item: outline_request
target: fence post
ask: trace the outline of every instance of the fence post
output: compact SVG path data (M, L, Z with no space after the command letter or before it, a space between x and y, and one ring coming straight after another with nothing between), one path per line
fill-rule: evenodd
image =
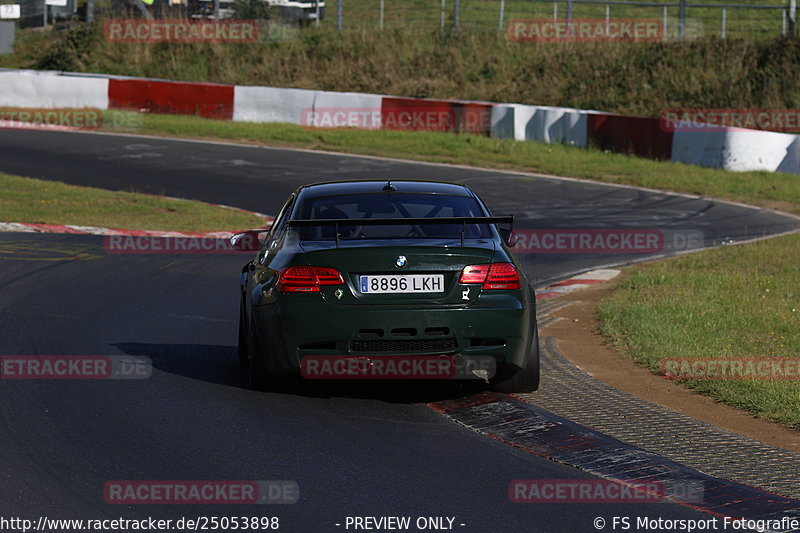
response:
M499 17L498 32L502 33L503 31L504 10L505 4L505 0L500 0L500 10Z
M339 32L343 32L343 0L337 0L337 29Z
M219 0L214 0L213 3L213 14L214 20L218 21L220 18L220 4Z
M445 26L446 14L446 0L441 0L441 14L440 25L440 29L444 30Z
M723 6L722 11L721 36L723 40L726 38L726 8L724 7Z
M607 4L605 7L605 33L606 37L607 37L609 33L610 23L610 5Z
M680 0L679 11L679 23L678 34L679 38L684 38L686 30L686 0Z
M571 38L573 35L573 31L571 22L573 17L573 4L572 0L567 0L567 8L566 17L567 29L567 33Z
M789 33L789 37L793 39L796 35L796 31L795 27L796 21L796 0L789 0L788 9Z
M787 13L784 9L781 12L781 36L786 38L787 34Z
M454 28L458 28L460 24L460 0L454 0L454 22L453 24Z
M90 24L94 22L94 0L87 0L87 10L86 19L87 23L91 23Z
M553 16L554 24L556 24L558 20L558 4L557 0L554 0L553 5Z
M668 6L664 4L663 11L663 26L662 30L663 34L663 40L666 41L668 40Z
M385 9L384 0L380 0L380 16L379 29L382 30L384 29L384 23Z

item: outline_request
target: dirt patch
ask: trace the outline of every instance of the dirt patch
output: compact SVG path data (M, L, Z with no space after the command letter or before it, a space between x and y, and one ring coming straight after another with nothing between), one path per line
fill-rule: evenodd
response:
M780 211L787 213L796 213L796 205L791 202L786 201L770 200L762 200L757 204L770 209Z
M619 283L618 279L558 297L575 303L555 311L550 315L563 318L542 329L539 334L542 338L550 336L557 337L559 350L574 364L586 372L612 386L649 401L705 422L777 447L800 453L800 432L779 424L755 418L751 414L718 403L712 398L695 393L686 387L655 375L608 345L598 331L597 304L603 298L608 296L614 284Z

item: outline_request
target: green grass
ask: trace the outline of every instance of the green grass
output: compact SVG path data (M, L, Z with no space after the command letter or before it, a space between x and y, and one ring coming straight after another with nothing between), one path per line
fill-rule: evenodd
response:
M725 247L655 263L632 267L610 297L600 303L599 312L602 333L616 346L655 373L659 373L660 361L665 358L791 357L800 359L800 235L795 234L747 245ZM703 380L687 382L693 389L735 407L747 410L759 417L776 421L800 430L800 381Z
M215 206L201 202L127 192L115 192L86 187L73 186L62 183L0 174L0 222L16 222L78 225L145 230L168 230L192 232L219 231L229 231L262 227L264 223L262 219L244 212Z
M184 116L145 114L141 128L127 130L135 133L214 139L382 156L552 174L723 198L787 211L800 214L800 179L791 174L764 172L749 172L737 173L676 163L664 162L554 144L494 139L479 136L432 132L333 130L313 129L287 124L265 124L224 122Z

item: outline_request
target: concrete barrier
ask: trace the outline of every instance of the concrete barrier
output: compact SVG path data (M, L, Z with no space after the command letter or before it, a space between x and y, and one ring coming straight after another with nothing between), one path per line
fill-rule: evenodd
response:
M109 109L144 110L155 113L190 115L213 119L229 120L233 118L234 89L232 85L186 82L174 82L143 79L111 79L108 84Z
M313 107L316 91L311 90L248 86L234 86L234 105L233 120L249 122L280 122L296 124L301 124L303 110Z
M23 70L1 70L0 75L0 105L9 107L46 108L85 108L108 109L108 79L93 77L80 77L64 75L58 72Z
M636 117L590 112L588 116L587 129L587 138L589 146L620 153L662 160L670 160L672 153L672 132L664 130L658 118Z
M356 93L342 93L323 91L316 91L312 108L304 109L301 124L305 126L330 128L331 127L351 127L360 129L373 130L381 129L382 125L381 107L384 96L380 95Z
M800 136L792 134L752 130L727 128L715 128L715 131L675 131L672 147L671 157L672 161L733 171L749 171L753 170L776 171L791 173L800 173Z
M493 104L476 102L389 97L383 97L381 105L381 117L383 129L469 133L485 135L490 135Z
M356 93L343 93L297 89L262 87L235 86L234 94L234 109L233 120L252 122L281 122L313 127L356 127L362 129L377 129L381 127L380 119L381 101L383 97L379 95Z
M495 138L507 138L522 141L526 140L550 143L566 144L581 147L587 147L587 116L589 112L572 108L567 108L543 106L532 106L517 104L496 104L491 111L491 136Z

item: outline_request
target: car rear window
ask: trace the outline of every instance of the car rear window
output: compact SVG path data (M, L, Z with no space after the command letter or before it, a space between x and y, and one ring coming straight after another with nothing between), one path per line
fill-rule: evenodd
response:
M374 194L327 196L306 199L302 204L295 218L316 220L325 219L425 218L486 216L479 203L471 197L435 194L385 193L372 193ZM461 224L406 224L379 226L358 224L339 226L340 239L428 238L461 238ZM300 236L301 240L322 240L335 238L335 226L311 226L301 228ZM491 236L491 232L487 224L466 224L465 229L465 238L487 238Z

